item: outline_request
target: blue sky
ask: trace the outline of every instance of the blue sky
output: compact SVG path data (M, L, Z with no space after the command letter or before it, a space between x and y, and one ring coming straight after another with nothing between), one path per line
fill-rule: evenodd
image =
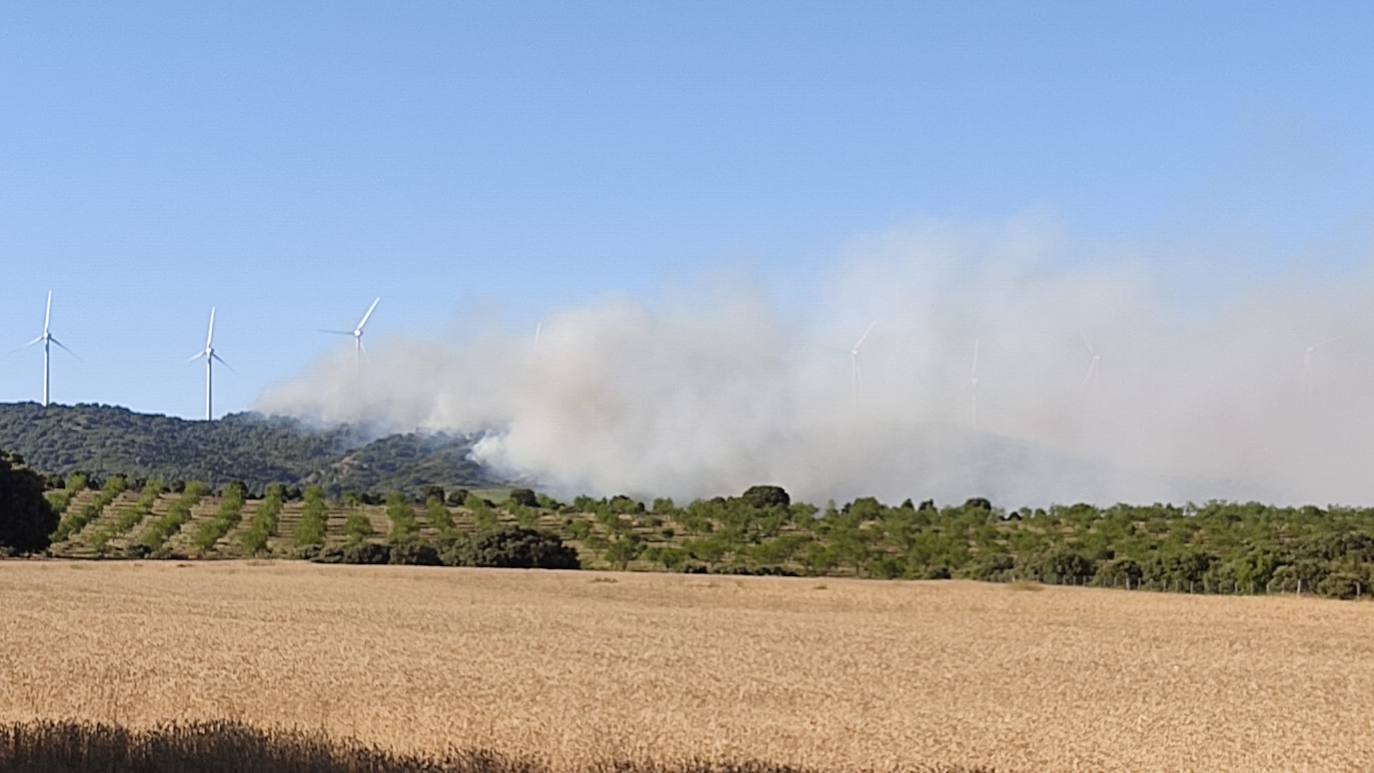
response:
M220 307L219 350L240 372L217 378L217 412L247 408L264 385L290 376L338 341L313 330L352 325L374 295L383 296L371 333L375 338L445 328L476 308L523 327L551 310L612 293L647 296L676 281L723 269L747 272L802 298L850 240L922 217L994 222L1031 209L1052 212L1076 238L1137 246L1185 283L1201 276L1222 286L1294 261L1351 261L1343 246L1368 240L1374 199L1374 60L1367 42L1374 6L1355 3L317 3L9 3L0 5L0 353L39 334L45 290L55 288L54 332L83 358L54 357L54 400L106 402L191 417L200 413L202 370L183 361L201 345L209 305ZM31 349L0 358L0 401L38 398L41 356Z

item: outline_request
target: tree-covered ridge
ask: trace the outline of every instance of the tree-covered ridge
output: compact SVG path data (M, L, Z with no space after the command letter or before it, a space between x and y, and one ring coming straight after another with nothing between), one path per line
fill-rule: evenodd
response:
M315 429L293 419L249 413L233 414L211 423L135 412L122 407L87 404L43 407L35 403L0 404L0 447L22 455L35 470L64 476L79 472L101 479L119 475L132 479L197 480L216 486L238 480L255 492L274 482L291 484L320 483L328 490L400 490L412 493L427 485L476 487L500 482L468 457L472 440L459 436L398 435L368 442L353 428Z

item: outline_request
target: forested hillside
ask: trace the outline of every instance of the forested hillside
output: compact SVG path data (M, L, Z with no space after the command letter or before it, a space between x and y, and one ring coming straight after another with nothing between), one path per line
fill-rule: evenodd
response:
M492 486L501 482L481 465L469 458L472 445L469 438L440 434L433 435L399 434L379 439L346 454L305 478L304 483L321 485L327 491L391 491L420 492L437 485L447 488Z
M136 412L121 407L85 404L44 408L36 403L0 404L0 447L21 455L32 468L50 474L86 473L101 478L113 475L169 480L200 480L214 485L240 480L256 491L269 483L318 483L327 489L420 491L424 486L470 487L499 484L499 480L467 457L472 445L467 437L398 435L369 442L352 428L314 429L292 419L250 413L232 414L212 423Z

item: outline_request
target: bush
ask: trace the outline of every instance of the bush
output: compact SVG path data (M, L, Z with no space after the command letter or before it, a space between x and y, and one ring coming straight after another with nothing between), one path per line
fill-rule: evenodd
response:
M1143 575L1142 567L1134 560L1127 558L1114 558L1103 563L1096 573L1096 584L1108 587L1126 586L1135 587L1139 586Z
M443 563L437 550L434 546L414 539L394 542L390 547L389 563L395 565L439 566Z
M564 544L557 536L535 530L523 528L507 528L483 536L471 542L457 542L445 553L444 560L450 565L503 568L581 569L576 550Z
M990 553L986 554L980 554L963 574L966 578L984 581L995 581L1000 582L1012 579L1015 568L1015 561L1012 555L1004 553Z
M41 476L29 469L20 467L12 462L13 457L0 452L0 548L21 553L29 553L45 550L51 543L49 535L59 526L59 518L44 496L44 482Z
M1362 578L1354 573L1341 571L1328 574L1316 587L1316 591L1319 595L1330 598L1351 599L1363 595L1364 585Z
M1090 559L1074 550L1059 548L1050 550L1034 558L1027 567L1029 574L1043 581L1063 583L1079 579L1089 578L1095 575L1096 567Z
M391 550L388 545L365 542L338 547L315 548L311 553L309 548L302 552L301 556L316 563L377 565L388 564L391 560Z

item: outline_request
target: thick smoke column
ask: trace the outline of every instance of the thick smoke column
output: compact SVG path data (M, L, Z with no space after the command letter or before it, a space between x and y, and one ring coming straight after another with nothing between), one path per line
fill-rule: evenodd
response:
M455 341L378 341L360 386L348 357L325 358L300 378L266 391L258 408L324 422L361 422L389 430L489 431L476 452L482 462L529 476L557 491L691 497L735 493L753 482L776 482L815 502L871 494L890 501L931 496L946 502L982 494L1010 506L1074 501L1252 499L1286 502L1363 503L1373 502L1374 361L1363 345L1371 324L1359 310L1368 281L1350 277L1339 287L1254 286L1175 303L1140 266L1099 257L1065 261L1069 243L1032 218L991 230L932 223L862 241L824 283L827 291L807 309L780 308L749 287L683 294L646 303L612 301L564 311L546 319L541 336L488 333ZM849 348L871 320L877 323L860 354L862 381L857 394L851 385ZM980 349L975 427L970 369L976 340ZM1089 345L1101 358L1091 375Z

